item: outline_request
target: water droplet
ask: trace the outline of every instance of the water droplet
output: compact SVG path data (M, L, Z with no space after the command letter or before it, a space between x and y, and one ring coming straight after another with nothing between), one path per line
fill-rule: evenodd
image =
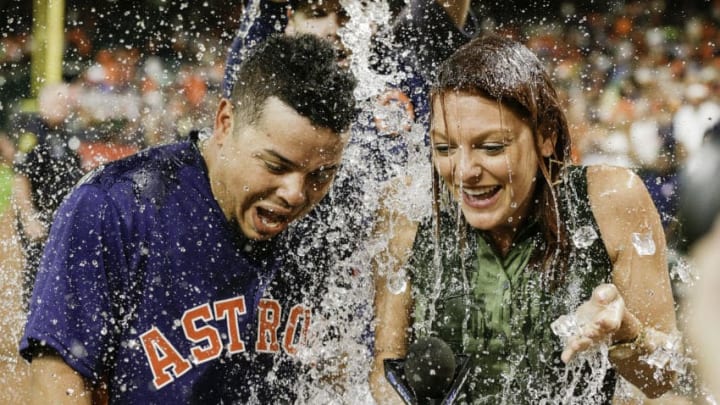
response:
M588 225L580 228L572 235L572 240L574 245L578 248L583 249L591 246L598 237L597 233L593 227Z
M652 232L642 234L640 233L632 233L632 242L638 255L645 256L654 255L656 250L655 244L653 238Z
M669 269L670 271L670 275L673 280L678 280L684 283L688 283L692 281L693 277L693 270L691 265L686 259L682 258L677 258L676 263L672 264Z
M87 356L87 351L82 343L78 341L73 339L73 340L70 345L70 350L71 354L77 358L83 358Z
M404 292L407 287L407 284L404 272L396 272L390 275L387 279L387 286L388 290L393 294L400 294Z

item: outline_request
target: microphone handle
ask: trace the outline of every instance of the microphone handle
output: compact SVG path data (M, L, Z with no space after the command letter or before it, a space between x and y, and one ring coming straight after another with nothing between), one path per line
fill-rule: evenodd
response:
M418 405L444 405L445 403L443 399L435 398L424 398L422 399L418 399Z
M403 367L404 359L385 359L384 362L385 376L387 380L399 395L406 405L420 405L416 400L411 388L407 384L404 378Z

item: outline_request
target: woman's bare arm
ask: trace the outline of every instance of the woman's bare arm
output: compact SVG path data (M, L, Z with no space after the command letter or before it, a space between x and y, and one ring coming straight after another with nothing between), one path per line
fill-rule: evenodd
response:
M588 169L588 191L590 202L604 242L613 264L612 284L597 287L591 299L578 310L594 321L585 328L584 335L570 341L562 359L567 361L576 353L586 349L595 343L609 339L611 346L611 358L621 375L640 389L649 397L658 397L671 388L675 374L668 369L658 370L640 359L660 347L670 342L677 333L675 311L667 266L665 237L658 213L642 181L630 170L613 167L593 167ZM614 356L612 346L627 343L635 343L624 345L622 355Z

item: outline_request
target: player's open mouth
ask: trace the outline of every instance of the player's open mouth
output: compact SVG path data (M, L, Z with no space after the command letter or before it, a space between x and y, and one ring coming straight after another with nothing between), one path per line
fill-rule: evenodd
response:
M467 188L463 188L462 195L463 200L467 205L478 208L484 208L494 203L502 187L498 185L494 186Z
M285 215L281 215L274 212L270 210L258 207L257 210L257 216L261 225L258 230L264 233L274 233L278 231L283 229L288 222L288 217Z

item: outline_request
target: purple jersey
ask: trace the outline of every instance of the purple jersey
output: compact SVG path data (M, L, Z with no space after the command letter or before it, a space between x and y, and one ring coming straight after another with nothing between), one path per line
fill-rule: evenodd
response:
M61 205L52 227L31 301L29 318L20 348L27 359L44 346L56 351L70 366L88 380L107 379L111 403L144 404L191 403L191 397L201 397L219 383L203 377L208 371L229 360L245 369L251 369L257 357L281 354L293 355L310 323L310 309L301 304L288 304L261 296L279 264L274 257L276 242L253 242L243 237L241 231L226 220L211 192L205 164L194 143L185 142L146 150L126 159L113 163L85 179ZM239 399L245 393L242 386L235 387Z

